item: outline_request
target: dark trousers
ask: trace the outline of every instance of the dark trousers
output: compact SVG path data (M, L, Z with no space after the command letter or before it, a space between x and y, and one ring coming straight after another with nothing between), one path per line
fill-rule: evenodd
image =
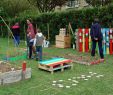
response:
M91 55L94 56L95 56L96 43L98 43L99 51L100 57L103 58L104 58L102 45L102 40L97 41L93 40L92 41L92 48Z
M14 35L14 40L15 46L18 46L20 42L20 36L18 36Z
M36 46L36 54L37 60L38 58L41 62L42 58L42 46Z
M30 59L32 58L33 50L33 42L30 42L28 47L29 51L28 50L28 55Z
M31 60L32 54L32 46L29 46L29 57Z

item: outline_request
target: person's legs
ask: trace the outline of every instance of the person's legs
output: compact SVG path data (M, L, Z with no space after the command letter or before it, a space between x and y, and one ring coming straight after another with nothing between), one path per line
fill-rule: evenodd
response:
M16 40L18 45L19 45L20 41L20 35L19 37L18 35Z
M41 61L42 59L42 46L37 46L36 49L36 59Z
M39 48L40 47L36 46L36 59L38 62L39 58Z
M32 55L32 46L30 44L29 49L29 59L31 59Z
M96 41L92 40L92 47L91 56L95 56L95 52L96 46Z
M101 59L104 59L103 51L102 44L102 40L100 40L99 42L98 40L99 51Z
M31 59L32 58L33 46L33 42L29 42L29 58Z
M17 45L17 37L18 36L14 35L14 43L16 47Z
M39 46L39 60L42 61L42 46Z

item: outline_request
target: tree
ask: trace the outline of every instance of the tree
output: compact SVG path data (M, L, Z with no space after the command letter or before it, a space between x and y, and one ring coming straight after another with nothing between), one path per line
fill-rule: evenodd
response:
M0 7L2 7L5 13L7 13L8 16L14 16L19 13L24 11L25 10L29 8L29 4L27 0L2 0L2 2L0 2Z
M94 7L101 6L108 5L113 2L113 0L85 0L88 4Z
M69 1L67 0L28 0L30 4L32 4L37 7L40 12L49 12L54 10L56 6L60 6L60 7L66 3L66 1Z

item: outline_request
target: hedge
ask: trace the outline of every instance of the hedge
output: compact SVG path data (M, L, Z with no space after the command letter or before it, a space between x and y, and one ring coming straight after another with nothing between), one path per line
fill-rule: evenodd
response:
M19 17L18 19L21 23L21 28L22 34L20 35L23 35L24 25L26 25L26 19L31 18L32 18L33 22L40 28L45 36L47 36L47 24L49 24L50 28L50 41L54 41L55 39L55 35L59 34L59 29L62 28L66 27L67 29L69 22L70 22L74 31L76 31L74 30L80 27L83 28L87 27L91 27L91 25L93 21L94 18L97 17L100 19L100 24L101 22L102 27L113 27L113 5L109 5L109 6L94 8L86 8L79 10L72 10L60 12L45 13L36 15L32 15L32 14L28 16L23 15L23 17ZM16 20L12 18L10 21L11 24ZM27 26L26 27L27 29Z

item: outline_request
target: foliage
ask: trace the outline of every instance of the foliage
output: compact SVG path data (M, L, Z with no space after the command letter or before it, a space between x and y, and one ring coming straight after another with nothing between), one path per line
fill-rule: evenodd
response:
M27 9L29 9L29 3L25 0L2 0L2 2L0 2L0 6L4 9L5 13L7 13L7 16L14 16L21 12L22 12Z
M54 10L56 6L60 6L60 7L66 3L66 1L69 1L67 0L28 0L30 4L32 4L37 7L40 12L49 12Z
M7 85L4 85L0 86L0 95L113 95L113 56L111 55L106 55L105 58L105 62L97 65L88 66L77 64L73 62L73 69L67 69L62 72L60 70L56 72L52 75L48 72L38 69L38 62L34 60L21 60L17 61L13 63L12 64L16 66L22 67L22 65L23 61L26 61L27 63L27 68L31 68L32 70L32 75L31 79L26 80L22 80L22 81ZM43 58L45 59L49 59L53 57L60 56L68 55L74 54L75 55L88 57L90 59L91 57L89 53L80 53L75 50L69 49L61 49L55 48L49 47L51 48L44 48L43 53L44 53ZM97 73L96 77L98 74L103 75L104 75L104 77L96 78L95 75L90 78L87 79L89 79L88 81L84 81L81 79L74 79L80 82L75 86L72 87L71 81L68 81L69 78L74 80L73 77L78 77L82 75L89 75L89 72ZM52 82L54 81L58 81L59 80L64 80L63 83L68 82L65 84L71 86L71 88L60 88L52 86ZM1 43L0 47L0 51L3 51L3 53L6 53L7 44L5 45L3 44L7 43L7 38L6 41L0 38ZM25 48L24 44L19 47L24 48ZM13 52L14 52L13 48L12 51ZM62 84L62 83L63 82L59 83ZM98 86L98 90L97 88Z
M48 23L50 27L49 31L50 29L50 41L54 41L55 39L55 35L58 35L59 33L59 29L62 28L68 28L69 23L69 21L71 25L73 30L76 31L74 30L80 27L82 28L89 27L90 27L95 17L98 17L100 20L100 24L101 22L102 27L113 27L113 17L112 19L113 15L112 13L113 11L113 6L111 5L107 7L95 8L91 8L79 10L74 10L59 12L48 13L44 13L37 15L30 15L23 18L21 17L17 18L20 20L21 24L21 31L25 30L23 29L24 25L26 25L26 19L31 18L32 18L33 22L37 24L38 28L40 28L45 36L47 37L47 25ZM16 19L11 19L10 23L11 23ZM23 37L23 34L22 35Z
M101 6L108 5L113 2L113 0L85 0L88 4L94 7Z

